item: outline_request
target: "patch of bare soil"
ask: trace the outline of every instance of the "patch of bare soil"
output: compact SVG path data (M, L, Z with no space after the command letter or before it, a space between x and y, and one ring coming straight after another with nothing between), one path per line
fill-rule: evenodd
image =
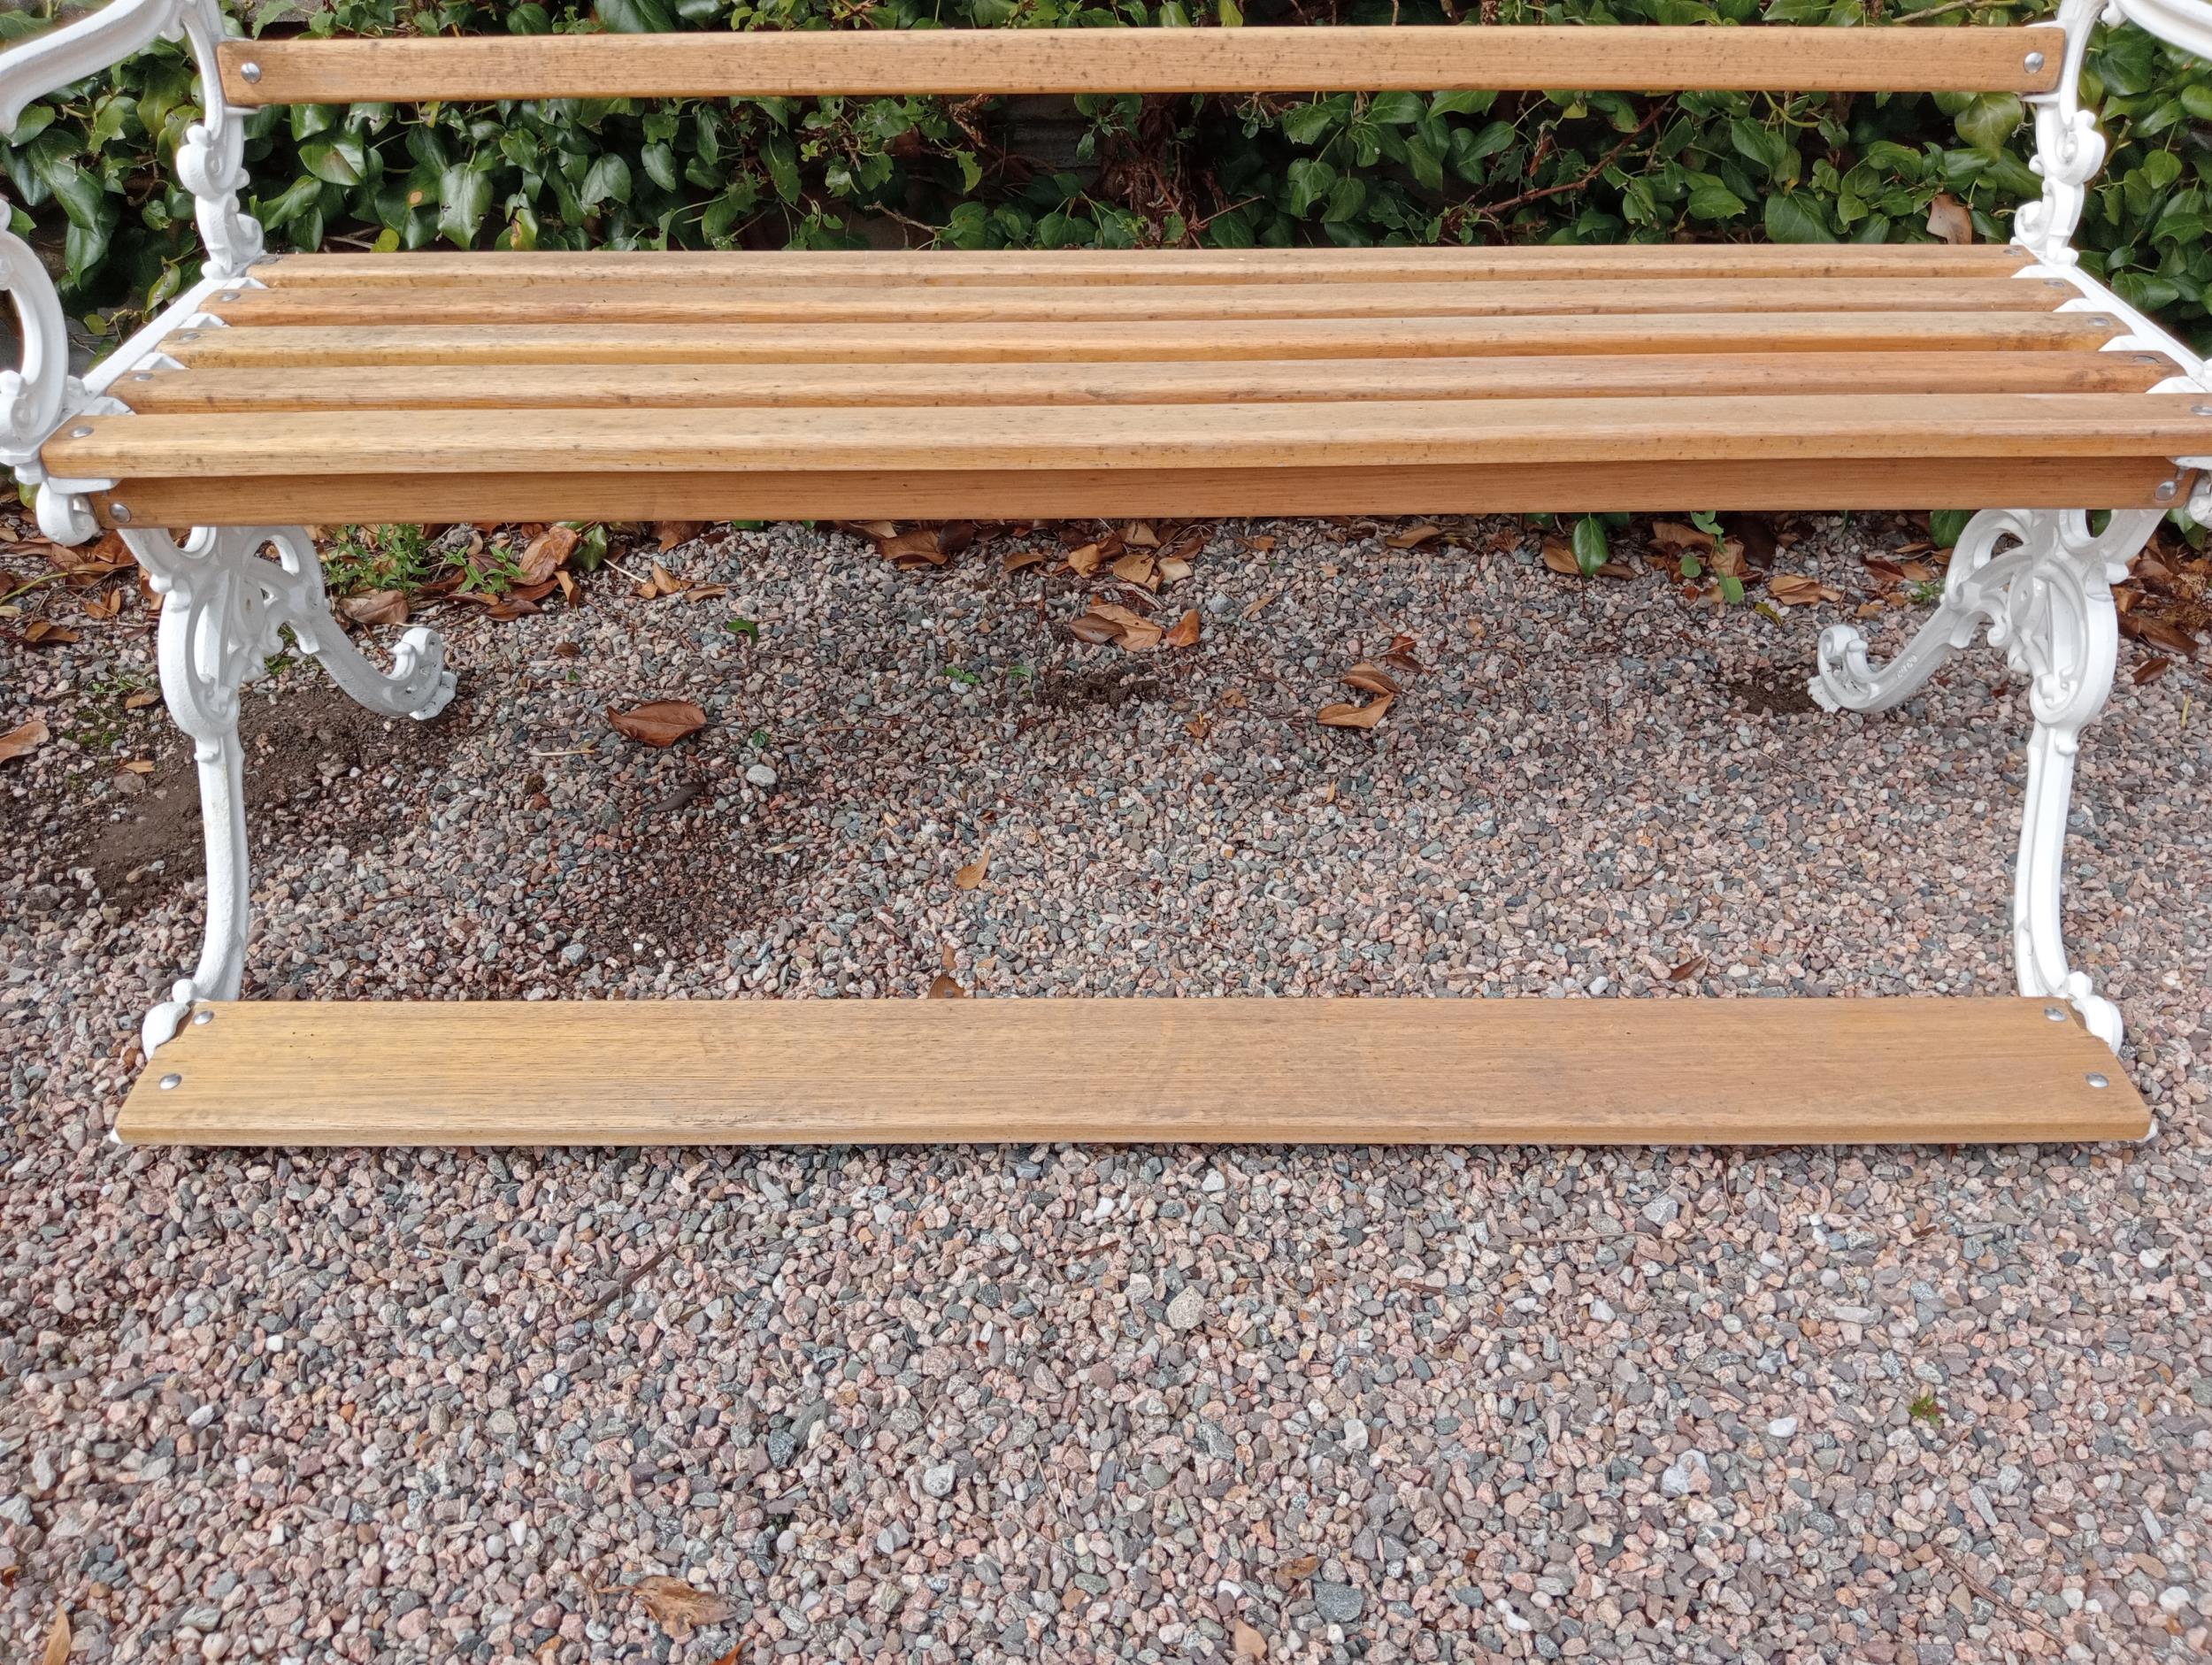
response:
M319 677L303 671L279 700L248 699L242 717L249 825L257 843L275 840L311 824L318 805L353 771L376 775L394 766L426 775L441 768L466 718L467 687L441 717L426 724L370 712ZM130 910L141 907L203 871L197 772L188 745L173 742L121 818L113 818L116 798L71 794L41 834L58 873L88 866L104 900ZM418 812L419 794L347 792L349 839Z
M1808 688L1808 671L1785 671L1769 668L1740 677L1724 679L1724 686L1730 697L1755 715L1781 717L1816 713L1820 709Z

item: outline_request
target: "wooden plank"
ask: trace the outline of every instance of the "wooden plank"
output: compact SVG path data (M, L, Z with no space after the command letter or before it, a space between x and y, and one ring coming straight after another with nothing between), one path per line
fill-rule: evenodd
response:
M678 332L653 325L242 328L213 326L180 331L164 339L161 350L194 367L568 364L983 363L1054 359L1068 362L1236 360L1262 358L1458 357L1506 353L1788 352L1810 351L2097 349L2122 327L2108 313L1948 313L1645 314L1622 318L1567 314L1552 318L1221 320L1200 331L1176 321L906 325L695 326Z
M586 519L1057 518L1073 516L1157 517L1641 511L1939 509L1978 501L2021 508L2165 507L2186 498L2189 478L2162 457L2045 459L2018 457L1745 462L1623 463L1595 471L1580 463L1472 467L1198 470L1133 466L1102 470L772 472L736 474L550 473L218 476L131 480L92 499L103 525L117 525L115 505L129 507L133 526L250 526L287 523Z
M1909 244L1647 243L1494 247L964 250L960 249L690 251L677 249L486 252L284 253L257 262L251 276L273 288L404 282L419 289L478 286L513 292L541 284L602 283L635 279L688 283L814 282L929 288L1002 285L1045 280L1058 285L1193 284L1564 280L1629 278L1653 279L2002 277L2035 265L2034 256L2016 247L1932 243Z
M1786 393L1844 396L1870 393L2141 392L2182 369L2155 352L1876 353L1551 356L1484 358L1262 360L1221 363L1071 364L1030 362L994 365L987 376L964 376L933 364L400 367L148 371L124 376L108 390L142 415L233 411L707 406L897 406L941 408L1014 405L1480 398L1654 394L1694 396Z
M2046 458L2212 453L2212 417L2195 414L2201 395L1939 395L1639 397L1378 401L1362 404L1356 424L1326 403L967 408L956 424L918 424L900 408L541 410L503 422L498 412L352 410L173 416L85 415L42 449L48 471L69 478L218 475L236 478L296 472L303 457L325 474L481 473L494 457L503 472L732 472L764 470L1271 468L2026 456Z
M237 326L511 325L964 323L1434 317L1896 311L2052 312L2080 292L2059 279L1621 279L1515 283L1266 284L1058 287L1044 281L1019 286L929 289L792 283L744 288L641 279L615 284L539 285L514 293L479 288L417 290L406 284L224 291L206 303L205 311Z
M2056 88L2060 58L2051 32L2005 27L1947 27L1936 36L1903 27L1430 27L823 31L349 40L227 40L218 48L223 91L234 105L572 97L1057 93L1300 92L1472 89L2047 92Z
M1770 1145L2135 1139L2148 1134L2148 1109L2108 1049L2049 1001L2016 999L1294 1000L1126 999L209 1004L157 1053L132 1089L116 1127L126 1143L274 1146L560 1146L1100 1142Z

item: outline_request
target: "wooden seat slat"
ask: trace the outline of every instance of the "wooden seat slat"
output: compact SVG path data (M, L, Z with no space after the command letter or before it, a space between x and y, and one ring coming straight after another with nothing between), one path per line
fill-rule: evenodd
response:
M102 525L115 525L115 504L128 506L134 525L236 526L309 522L881 518L914 519L1101 517L1584 513L1594 509L1679 513L1719 503L1739 510L1935 510L1978 500L2026 509L2076 507L2084 499L2121 509L2162 506L2176 499L2177 470L2163 457L2047 457L2012 456L1637 462L1615 463L1595 472L1586 463L1240 469L1129 466L1104 469L749 471L742 473L590 472L203 476L131 480L91 499Z
M1255 284L1231 286L1054 286L1043 280L1015 287L921 290L792 284L744 288L636 280L611 285L539 286L515 295L485 288L418 292L404 283L346 288L234 291L209 302L208 312L238 326L349 326L404 329L434 325L780 323L815 325L1173 320L1204 323L1233 318L1548 316L1714 312L1767 316L1793 312L1970 311L2050 312L2079 293L2058 280L1824 279L1612 280L1517 283Z
M207 1023L188 1024L136 1083L117 1124L125 1142L247 1145L563 1145L1110 1141L1775 1144L2139 1139L2149 1130L2148 1109L2101 1043L2075 1024L2047 1021L2048 1001L1956 998L1841 1000L1087 1000L212 1003Z
M1377 401L1363 404L1355 426L1325 405L1302 403L965 408L956 424L918 424L902 408L680 408L534 410L510 423L475 410L375 410L154 416L89 414L44 448L46 466L70 478L279 474L304 455L326 474L403 472L482 473L492 458L503 469L686 472L785 469L1032 469L1340 466L2018 455L2045 457L2194 455L2212 452L2212 418L2195 414L2200 395L1943 394L1921 395L1534 398L1496 401Z
M162 349L181 363L198 367L565 364L987 363L1056 358L1064 362L1214 361L1294 357L1457 357L1494 354L1671 352L2095 349L2121 332L2117 320L2101 313L1864 312L1845 313L1555 315L1552 317L1223 319L1197 330L1179 320L849 325L832 330L802 325L695 326L681 330L637 324L369 326L203 327L170 335Z
M361 367L148 372L126 379L117 389L142 416L201 411L583 408L613 406L924 406L1382 400L1663 394L1682 397L1777 393L1846 396L1866 393L2141 392L2181 371L2171 360L2153 353L2077 351L1565 356L1091 364L1033 361L996 364L983 377L949 373L943 365L544 365Z
M2057 35L2027 27L1947 27L1936 39L1909 27L1557 26L793 31L786 32L227 41L218 49L223 92L237 106L425 100L1010 93L1302 93L1317 90L1578 89L1586 91L2049 92L2058 84Z
M252 277L275 289L405 282L419 293L440 288L489 287L518 293L536 286L634 280L715 285L775 280L935 288L1042 281L1056 285L1506 281L1641 279L2001 277L2035 264L2027 251L2003 245L1879 244L1654 243L1601 246L1454 247L1337 249L751 251L635 250L278 255L254 266Z

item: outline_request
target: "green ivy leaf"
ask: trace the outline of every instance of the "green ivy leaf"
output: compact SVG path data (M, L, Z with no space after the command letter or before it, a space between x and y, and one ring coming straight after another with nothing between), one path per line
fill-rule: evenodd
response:
M457 165L446 170L441 180L438 232L459 248L472 248L479 228L492 202L493 186L489 175L467 165Z
M1975 96L1954 120L1957 133L1970 147L1986 156L1993 156L2000 152L2024 119L2022 100L2009 93L1987 93Z
M1833 234L1802 194L1773 193L1765 198L1763 219L1765 231L1771 242L1788 243L1821 243L1835 242Z
M1571 546L1578 567L1585 577L1594 576L1598 570L1609 557L1609 545L1604 521L1597 516L1585 516L1577 522L1571 535Z

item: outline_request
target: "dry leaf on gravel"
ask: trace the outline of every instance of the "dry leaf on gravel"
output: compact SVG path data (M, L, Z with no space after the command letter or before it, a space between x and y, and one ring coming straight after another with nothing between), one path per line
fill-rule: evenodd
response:
M1400 550L1409 549L1441 536L1442 529L1435 525L1425 522L1384 539L1386 547Z
M1712 535L1687 523L1662 519L1652 522L1651 541L1660 548L1678 552L1685 549L1710 549L1717 541Z
M666 748L704 727L707 719L700 706L687 701L664 700L649 702L625 712L609 709L608 719L618 732L649 747Z
M518 581L524 584L533 584L547 580L565 564L580 542L580 534L572 527L557 524L548 527L527 544L518 563Z
M380 590L346 597L341 602L341 609L348 618L357 623L381 625L405 625L410 615L405 594L397 590Z
M1234 1658L1240 1660L1263 1661L1267 1653L1267 1643L1261 1632L1244 1622L1239 1620L1234 1625L1233 1632L1233 1649Z
M967 997L967 990L949 973L940 972L933 978L926 997L932 999L959 999Z
M654 530L659 551L664 553L695 538L703 529L704 523L693 521L662 521L655 524Z
M988 871L989 858L987 849L974 861L961 867L955 874L955 884L962 891L972 891L981 885Z
M1178 621L1166 633L1164 639L1164 645L1171 648L1183 648L1195 645L1200 639L1202 629L1201 615L1194 608L1186 611Z
M2124 633L2185 658L2193 659L2197 646L2194 636L2166 620L2132 611L2123 616L2121 623Z
M149 759L125 760L120 765L121 769L127 772L142 776L152 774L156 766L152 760Z
M1324 726L1372 730L1393 705L1395 696L1386 694L1364 704L1334 703L1323 707L1318 714L1318 720Z
M2131 680L2135 686L2146 686L2156 681L2170 669L2174 662L2170 657L2161 656L2147 659L2133 671ZM0 758L4 758L6 740L0 738Z
M1707 956L1701 955L1693 956L1676 964L1667 973L1670 981L1680 981L1694 976L1707 963Z
M81 603L85 617L96 620L111 619L119 615L126 599L127 590L118 587L88 595Z
M0 735L0 763L11 761L27 755L50 737L49 728L43 718L33 717L7 733Z
M1082 545L1070 551L1065 557L1068 565L1079 577L1088 578L1093 576L1102 564L1103 553L1099 544L1094 542Z
M694 1627L721 1623L732 1616L735 1608L726 1598L701 1590L680 1578L655 1576L640 1578L632 1587L650 1618L674 1640L686 1640Z
M142 710L160 702L160 694L148 691L142 691L127 695L123 707L127 710Z
M1047 559L1042 551L1033 549L1025 549L1010 552L1002 557L1002 571L1009 576L1042 564Z
M81 641L76 632L43 618L32 620L25 628L22 639L27 645L42 647L69 645Z
M47 1636L42 1659L42 1665L63 1665L70 1653L73 1642L73 1631L67 1611L65 1607L58 1609Z
M1156 587L1156 560L1148 550L1133 549L1113 563L1113 574L1125 581L1148 588Z
M1194 570L1189 561L1179 556L1171 555L1164 556L1158 561L1157 569L1162 582L1177 582L1189 577Z
M1770 577L1767 586L1769 595L1778 603L1784 606L1803 606L1824 601L1840 601L1840 594L1811 575L1798 573L1782 573Z
M1947 243L1965 244L1973 242L1974 234L1971 214L1959 200L1947 193L1939 193L1932 200L1925 227L1934 236Z
M1542 560L1545 566L1554 572L1567 576L1581 576L1581 567L1571 547L1565 540L1548 536L1542 542Z
M1120 626L1094 613L1087 613L1071 621L1067 626L1070 633L1080 641L1096 645L1108 645L1119 641L1122 633Z
M1309 1552L1278 1564L1274 1570L1279 1582L1286 1584L1311 1577L1319 1569L1321 1557L1317 1554Z
M1363 692L1394 696L1402 692L1402 686L1382 667L1371 662L1363 661L1344 672L1341 679L1346 684Z
M1139 521L1130 523L1122 530L1122 541L1132 549L1153 549L1158 546L1159 541L1153 527L1148 522Z

